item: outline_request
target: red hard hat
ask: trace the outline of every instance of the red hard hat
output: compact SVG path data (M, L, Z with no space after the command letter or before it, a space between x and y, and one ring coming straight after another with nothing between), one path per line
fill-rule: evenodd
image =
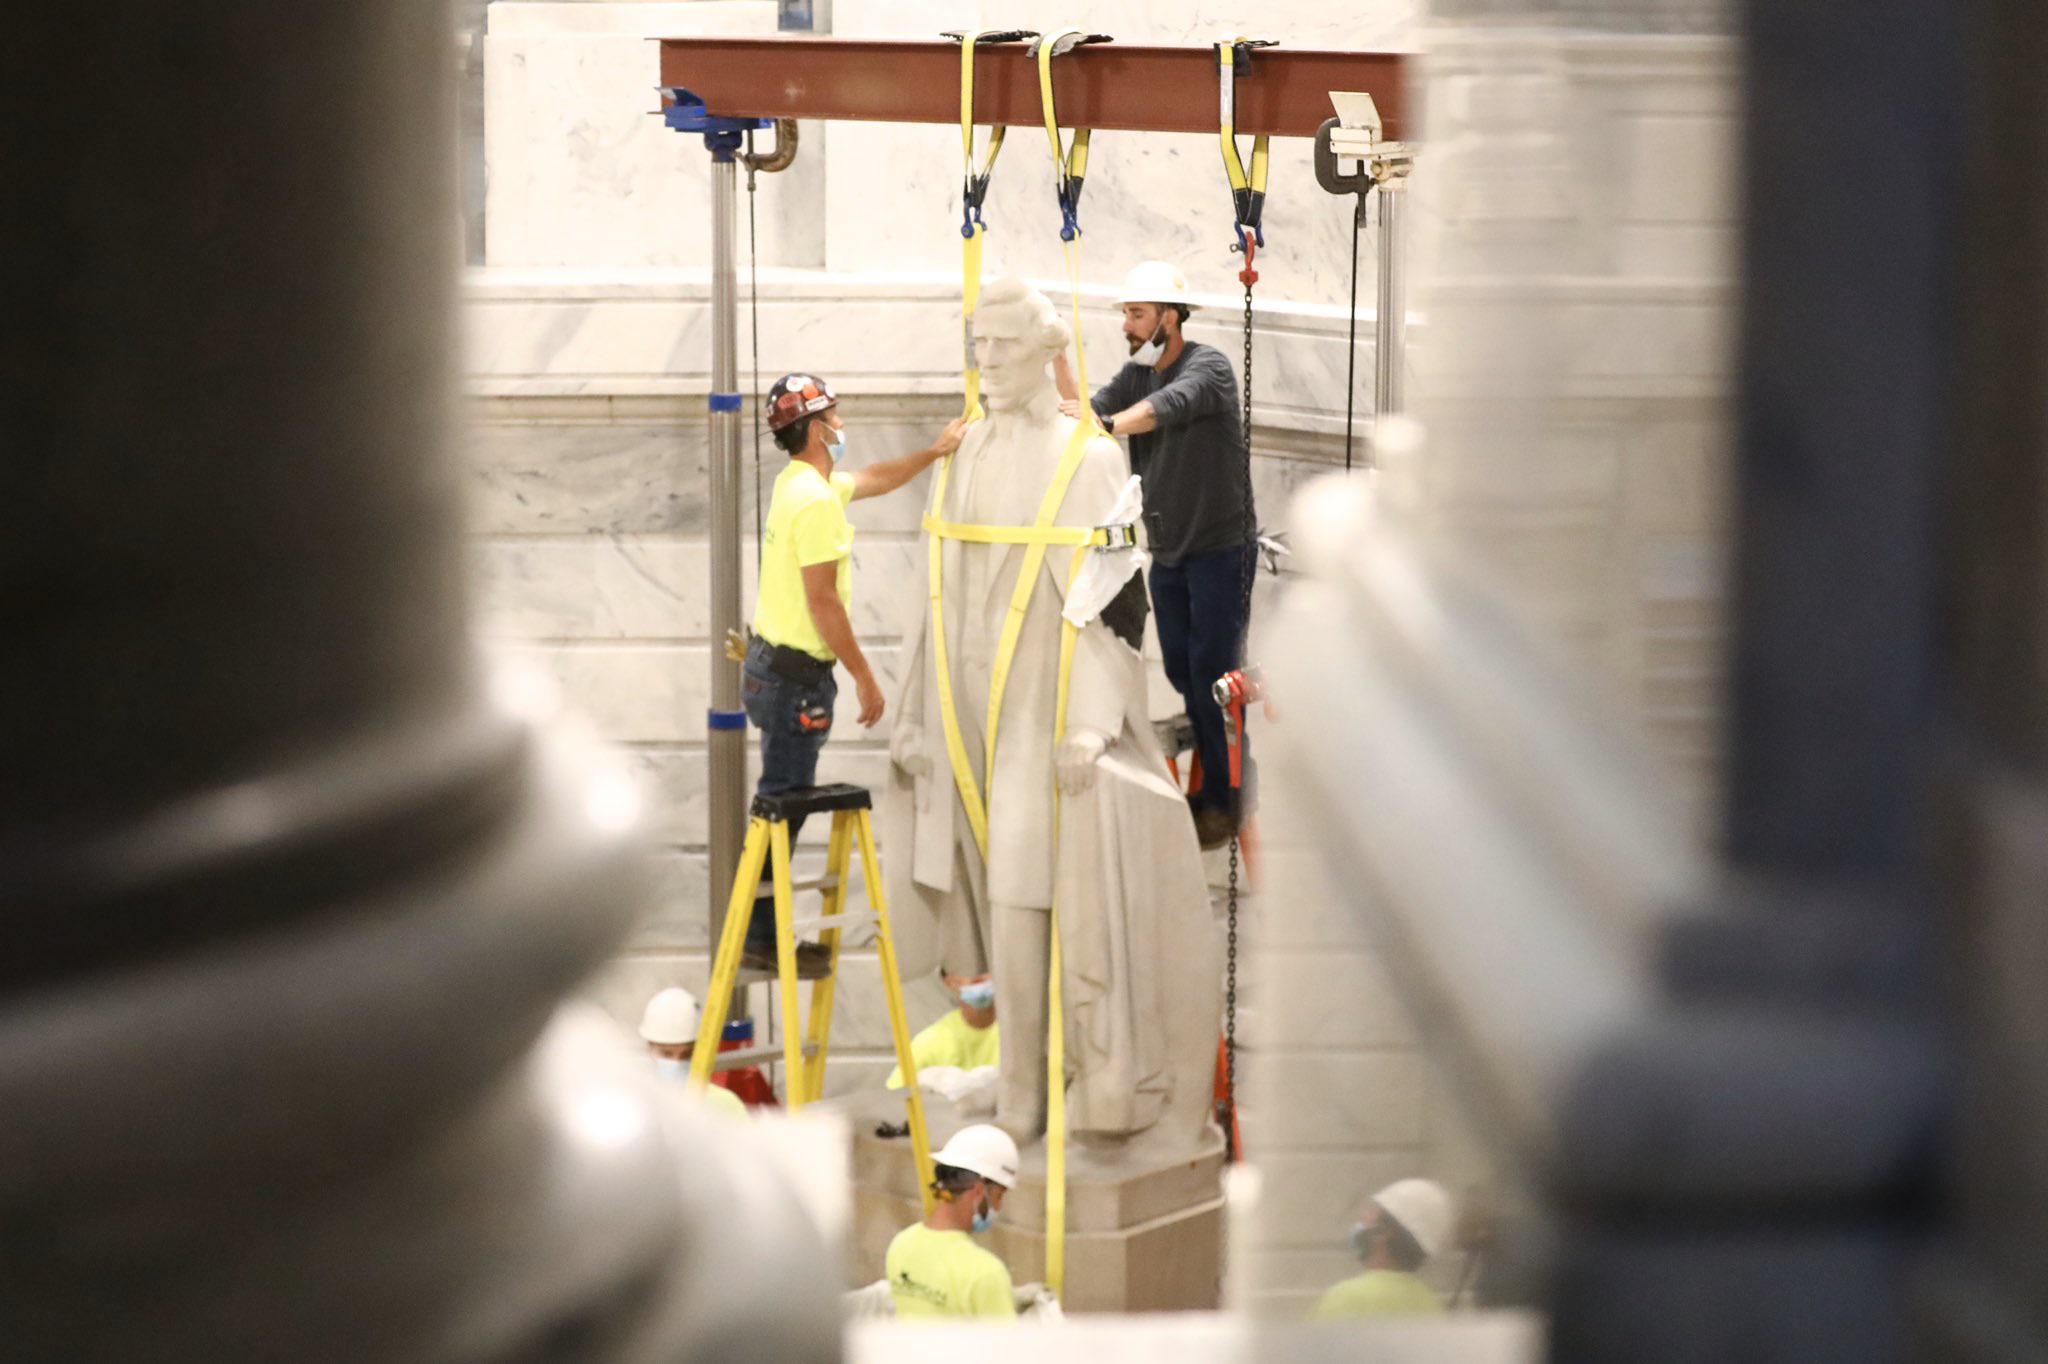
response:
M770 431L780 430L800 420L836 406L837 399L829 385L821 378L801 373L792 373L780 378L771 386L765 401L766 420Z

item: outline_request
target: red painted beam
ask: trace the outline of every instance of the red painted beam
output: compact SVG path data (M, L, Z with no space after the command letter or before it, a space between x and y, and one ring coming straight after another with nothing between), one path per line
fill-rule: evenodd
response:
M704 100L709 113L720 116L956 124L959 118L959 45L946 39L873 41L790 35L773 37L664 39L660 44L661 85L686 88ZM1054 61L1055 99L1062 127L1155 132L1217 132L1219 111L1218 76L1212 48L1143 46L1111 42L1077 48ZM1372 93L1389 139L1409 138L1404 54L1279 48L1257 49L1249 72L1236 81L1236 123L1239 133L1309 137L1335 112L1326 95L1331 89ZM1024 43L977 48L975 113L978 124L1043 127L1037 71Z

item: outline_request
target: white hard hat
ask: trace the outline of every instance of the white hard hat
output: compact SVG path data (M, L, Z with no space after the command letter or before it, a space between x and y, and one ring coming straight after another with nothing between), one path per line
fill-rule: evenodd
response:
M956 1132L933 1157L935 1163L968 1170L1006 1188L1013 1186L1017 1178L1019 1162L1018 1148L1010 1136L999 1128L985 1123L965 1127Z
M639 1030L641 1037L651 1043L670 1045L695 1042L699 1025L699 1008L696 1000L687 990L680 987L670 987L657 992L645 1006Z
M1169 303L1190 306L1188 283L1182 271L1165 261L1153 260L1139 263L1126 274L1117 303Z
M1438 1255L1449 1239L1454 1221L1452 1198L1442 1186L1428 1179L1410 1178L1394 1182L1374 1194L1372 1200L1381 1210L1411 1236L1426 1256Z

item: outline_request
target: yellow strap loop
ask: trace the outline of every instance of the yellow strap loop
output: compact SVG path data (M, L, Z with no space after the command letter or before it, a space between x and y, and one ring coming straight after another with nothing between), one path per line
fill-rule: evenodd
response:
M983 266L983 238L986 233L985 225L976 222L971 236L963 237L963 364L964 418L971 423L984 419L985 413L980 397L980 369L974 345L974 321L981 285Z
M927 515L922 522L923 530L942 538L982 544L1031 544L1081 546L1106 546L1112 541L1108 530L1056 526L1048 528L949 522Z
M990 526L944 521L951 459L940 464L924 526L928 534L928 572L933 657L941 717L954 784L981 856L988 857L988 811L959 724L945 625L943 565L945 541L1025 546L991 674L984 751L983 776L992 778L1003 702L1023 622L1050 546L1073 546L1068 582L1070 592L1092 546L1109 543L1106 530L1053 525L1098 424L1089 402L1085 347L1081 332L1079 234L1073 210L1087 164L1089 132L1077 128L1069 150L1062 150L1053 99L1050 62L1060 40L1081 30L1071 29L1042 40L1039 50L1040 85L1045 120L1059 179L1082 412L1031 527ZM1057 1295L1063 1290L1066 1189L1063 996L1057 903L1049 914L1050 947L1048 1077L1047 1283ZM979 374L972 350L972 317L979 294L982 226L964 235L963 294L965 316L967 416L980 418ZM1077 628L1062 620L1054 744L1064 740ZM973 173L972 48L979 31L963 41L962 108L963 149L970 177ZM1056 785L1053 794L1056 841L1060 798ZM991 141L990 164L1000 145L1000 129Z
M984 774L992 774L1003 700L1021 629L1045 559L1048 544L1042 541L1027 545L998 646L991 680L985 732ZM1039 510L1034 526L1040 530L1050 529L1094 432L1087 422L1077 424Z
M954 693L946 633L943 588L943 539L935 535L928 538L928 572L934 669L943 730L955 786L979 852L985 861L988 851L988 834L986 813L960 729ZM940 463L934 481L932 504L936 511L943 511L951 463L951 457Z
M1217 43L1219 86L1219 137L1223 159L1233 198L1240 246L1256 246L1262 205L1267 187L1270 162L1268 134L1255 135L1249 174L1239 152L1234 116L1237 61L1240 45L1267 46L1266 42L1240 36Z
M985 162L978 173L974 155L974 54L977 41L990 30L972 30L963 36L961 46L961 122L964 170L963 191L963 416L972 423L986 415L980 400L980 371L974 348L973 320L977 308L983 269L983 239L987 230L969 196L978 174L984 179L991 171L1003 144L1004 130L1000 125L991 131Z
M1066 1216L1066 1113L1064 1055L1063 964L1057 897L1049 912L1047 1078L1046 1282L1056 1296L1064 1296L1064 1236ZM1055 718L1055 747L1066 737L1071 675L1079 631L1071 622L1063 620ZM1069 594L1080 574L1089 551L1085 545L1074 550L1068 578ZM1057 863L1060 822L1060 793L1055 781L1053 834L1054 856Z
M1085 36L1082 29L1070 28L1041 39L1037 51L1042 112L1055 165L1056 187L1063 218L1061 232L1062 239L1070 244L1079 237L1078 202L1087 169L1090 129L1076 127L1069 146L1063 149L1058 128L1051 66L1062 42L1070 38Z

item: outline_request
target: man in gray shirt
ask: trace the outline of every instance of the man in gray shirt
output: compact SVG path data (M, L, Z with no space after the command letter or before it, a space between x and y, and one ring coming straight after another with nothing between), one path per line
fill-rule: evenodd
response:
M1246 587L1256 551L1256 519L1240 425L1238 381L1231 363L1217 348L1184 339L1181 329L1191 310L1185 277L1169 263L1143 262L1128 274L1120 302L1131 360L1093 395L1092 406L1108 433L1128 438L1133 471L1143 480L1147 537L1153 560L1149 583L1166 676L1183 698L1196 734L1202 782L1189 798L1201 844L1208 849L1226 843L1242 815L1231 786L1223 716L1210 694L1214 681L1240 664L1249 610ZM1068 415L1079 416L1078 393L1070 371L1063 363L1055 368Z

